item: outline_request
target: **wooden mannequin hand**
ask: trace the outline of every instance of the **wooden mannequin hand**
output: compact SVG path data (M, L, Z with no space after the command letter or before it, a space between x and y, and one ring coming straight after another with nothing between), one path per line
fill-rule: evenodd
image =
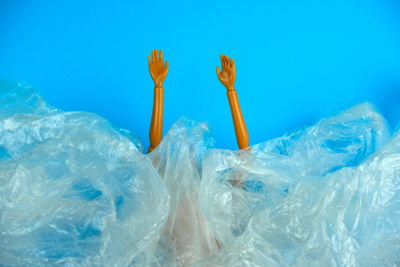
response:
M220 55L222 68L221 72L218 65L217 68L217 75L221 83L226 87L228 91L234 90L234 85L236 73L234 61L233 59L230 60L228 56L222 55Z
M156 49L152 51L152 61L150 55L148 55L148 61L150 74L154 82L156 87L162 87L163 82L165 79L167 75L168 71L168 61L165 62L165 66L164 68L163 57L163 53L161 49L160 51L160 55L158 55L158 53L157 49Z

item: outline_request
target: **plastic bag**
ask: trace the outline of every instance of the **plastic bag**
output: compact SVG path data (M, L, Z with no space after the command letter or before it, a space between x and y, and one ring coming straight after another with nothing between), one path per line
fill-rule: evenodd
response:
M204 159L203 173L200 196L201 209L224 248L204 259L195 266L393 266L400 263L400 212L400 138L398 134L387 143L390 133L383 118L368 104L361 104L334 117L321 121L314 126L266 143L254 146L251 152L242 151L238 152L215 150Z
M100 265L109 266L373 266L395 266L400 264L400 132L390 139L390 131L383 117L368 103L358 105L346 111L288 135L253 146L250 151L236 151L213 149L214 142L208 125L184 118L177 121L152 153L144 156L140 140L131 132L113 127L104 119L94 114L83 112L63 112L45 103L31 85L0 79L0 265L27 266L61 265L76 266Z
M140 254L156 242L169 213L169 195L165 186L149 159L138 150L136 146L98 115L82 112L62 112L47 105L35 92L34 88L25 86L26 84L2 80L0 84L1 91L0 130L0 147L2 151L0 161L0 265L26 266L63 265L75 266L90 265L125 266L137 260Z
M172 127L163 139L161 143L149 156L157 170L163 178L171 197L171 209L168 220L164 228L156 249L152 251L147 257L149 258L148 263L151 266L187 266L199 260L210 253L218 249L218 244L207 223L198 207L198 193L200 185L201 169L202 159L204 155L214 144L214 140L211 135L207 124L198 122L185 118L181 118Z

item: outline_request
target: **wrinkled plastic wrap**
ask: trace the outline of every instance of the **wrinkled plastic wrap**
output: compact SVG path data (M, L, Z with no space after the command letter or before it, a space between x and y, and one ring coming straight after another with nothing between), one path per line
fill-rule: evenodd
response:
M105 266L126 266L137 260L140 254L156 242L169 213L169 195L164 184L147 156L140 152L132 141L137 141L133 135L126 131L112 128L106 121L97 115L83 112L62 112L47 105L36 93L34 88L23 83L1 80L0 85L0 255L0 266L42 266L53 265L86 266L100 265Z
M370 104L361 104L338 115L321 121L314 126L299 130L289 135L252 147L252 151L237 151L213 150L204 160L200 197L201 209L224 248L206 258L195 266L397 266L400 262L400 187L400 136L396 135L388 142L390 132L384 120Z
M168 220L163 230L155 253L150 261L152 266L188 266L212 252L217 251L218 247L217 241L212 233L208 224L199 210L198 205L198 192L200 187L201 167L202 159L204 155L214 144L214 140L211 135L207 124L203 123L199 123L190 119L182 118L175 123L163 139L161 143L149 156L155 167L162 177L169 191L171 198L171 209Z
M371 104L365 103L284 136L254 146L248 151L237 151L214 149L214 140L207 124L184 118L177 121L163 138L161 144L148 155L142 153L143 147L139 139L131 132L114 127L97 115L84 112L63 112L45 103L32 87L24 83L0 80L0 266L7 266L232 266L400 266L400 132L393 136L384 119Z

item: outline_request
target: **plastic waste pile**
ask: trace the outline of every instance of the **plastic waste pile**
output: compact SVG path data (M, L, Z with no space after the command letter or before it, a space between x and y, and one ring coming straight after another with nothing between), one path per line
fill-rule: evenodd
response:
M0 265L5 266L83 265L126 266L132 262L142 250L156 241L168 215L169 207L169 195L165 185L147 157L141 153L131 140L114 129L103 119L97 115L83 112L62 112L48 105L35 93L34 89L26 84L2 80L0 84L0 146L1 150L0 167Z
M184 118L175 123L155 150L147 155L143 153L140 140L131 132L111 126L106 120L95 114L84 112L64 112L49 105L37 94L35 88L25 83L0 79L0 266L39 266L56 265L79 266L364 266L400 266L400 133L392 134L385 120L371 104L365 103L279 138L255 145L248 151L223 150L214 148L214 140L207 124Z

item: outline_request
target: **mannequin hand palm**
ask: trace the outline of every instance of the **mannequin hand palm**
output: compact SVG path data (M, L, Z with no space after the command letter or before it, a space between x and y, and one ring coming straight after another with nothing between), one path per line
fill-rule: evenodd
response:
M229 90L234 90L234 85L236 73L234 61L232 58L232 63L228 56L222 55L220 56L221 60L222 70L221 72L218 65L217 68L217 75L221 83Z
M168 61L165 62L165 66L164 68L163 57L163 53L161 49L160 51L160 55L158 55L158 53L157 49L156 49L152 51L152 60L149 54L148 59L148 61L150 74L156 86L162 86L163 82L165 79L167 75L168 71Z

